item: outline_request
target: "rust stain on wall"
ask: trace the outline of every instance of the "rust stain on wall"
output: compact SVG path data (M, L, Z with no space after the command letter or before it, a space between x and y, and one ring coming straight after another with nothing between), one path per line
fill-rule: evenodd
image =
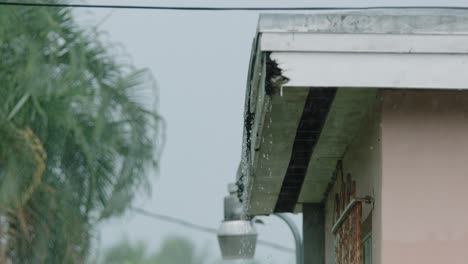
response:
M361 231L362 233L361 227L362 203L356 203L349 213L347 217L336 231L335 244L335 264L362 264ZM344 181L343 174L341 171L341 185L340 192L335 195L335 223L339 217L355 195L356 191L356 182L352 180L349 173Z

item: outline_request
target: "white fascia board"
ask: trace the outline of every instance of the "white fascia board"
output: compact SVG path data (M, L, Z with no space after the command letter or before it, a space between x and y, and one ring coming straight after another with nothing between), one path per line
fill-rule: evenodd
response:
M283 51L288 52L292 51L309 52L346 52L351 53L355 52L370 53L468 53L468 35L432 35L410 34L343 34L321 33L262 33L260 36L260 47L261 51Z
M270 57L275 60L283 71L283 75L291 80L284 86L297 87L357 87L390 88L457 89L468 89L468 54L432 54L424 53L412 54L376 53L333 53L323 52L319 53L311 52L272 52Z

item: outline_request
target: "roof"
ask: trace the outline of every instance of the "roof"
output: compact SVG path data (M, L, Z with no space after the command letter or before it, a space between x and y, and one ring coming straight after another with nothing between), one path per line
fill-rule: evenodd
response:
M308 14L266 14L260 16L257 35L253 46L246 94L244 143L240 183L243 197L247 204L247 212L252 215L269 214L275 212L299 212L303 203L322 203L328 187L332 183L336 164L357 132L366 112L374 102L376 90L382 88L409 89L468 89L468 30L468 11L452 9L425 9L396 9L312 12Z

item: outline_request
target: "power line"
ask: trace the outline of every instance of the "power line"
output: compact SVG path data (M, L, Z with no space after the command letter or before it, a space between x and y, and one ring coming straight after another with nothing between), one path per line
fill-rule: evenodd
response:
M142 215L155 219L168 222L203 232L214 234L216 234L217 230L213 228L207 227L189 222L178 218L161 214L150 212L141 208L131 207L131 210ZM262 240L258 240L258 244L272 248L278 250L289 253L294 253L295 251L293 249L274 243Z
M50 3L12 2L4 2L0 1L0 5L7 6L42 7L53 7L76 8L90 8L113 9L129 9L152 10L185 11L316 11L339 10L388 9L409 9L414 8L431 9L435 8L442 9L461 9L466 10L468 7L444 6L385 6L363 7L205 7L193 6L189 7L185 6L159 6L137 5L110 5L88 4L72 4Z
M216 229L194 224L190 222L176 218L174 217L161 214L150 212L140 208L132 207L131 209L136 212L142 215L143 215L160 220L173 223L179 225L189 228L197 230L203 232L212 233L216 234L217 230Z

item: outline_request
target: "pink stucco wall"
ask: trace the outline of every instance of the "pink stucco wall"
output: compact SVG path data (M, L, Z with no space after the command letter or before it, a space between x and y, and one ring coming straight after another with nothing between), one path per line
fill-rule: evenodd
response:
M413 264L417 263L432 264L448 263L453 264L468 264L468 92L456 91L402 91L388 90L381 93L382 99L381 146L382 164L381 222L381 254L376 263L385 264Z

